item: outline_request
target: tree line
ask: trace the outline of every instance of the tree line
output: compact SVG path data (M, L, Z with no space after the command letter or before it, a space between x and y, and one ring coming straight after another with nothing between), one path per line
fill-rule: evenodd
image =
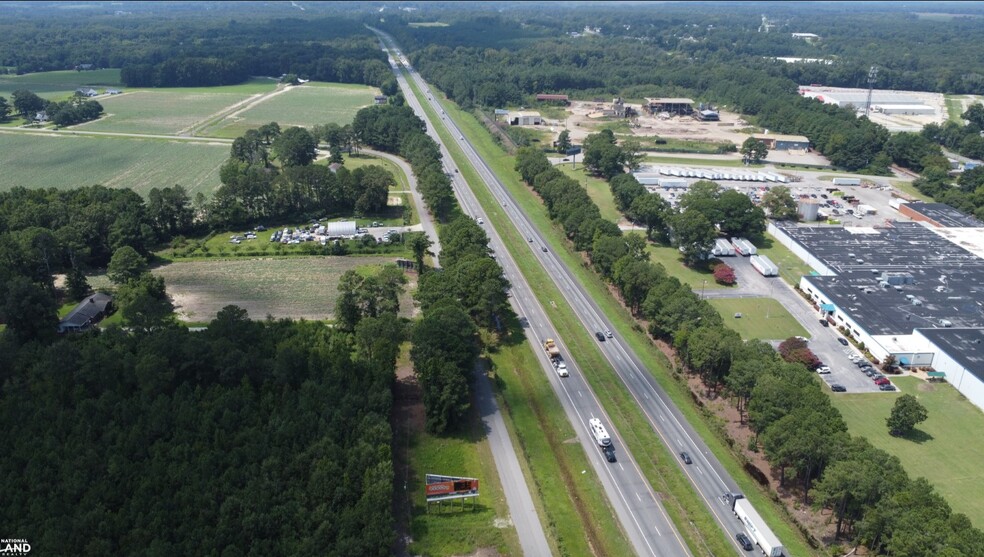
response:
M800 361L787 362L767 343L755 340L744 342L736 332L725 326L719 313L660 265L649 260L644 239L635 234L624 235L610 222L611 227L598 224L590 245L576 234L570 238L578 250L586 252L595 270L615 287L632 314L649 323L648 334L671 344L688 372L699 375L711 393L722 393L734 399L742 419L746 416L768 461L780 471L780 485L785 485L788 473L798 482L806 504L832 509L838 517L837 534L894 557L927 557L948 551L954 556L980 555L984 548L984 533L971 527L966 516L954 512L923 478L910 480L896 458L872 446L864 439L847 435L847 425L809 369ZM543 198L551 218L567 229L568 215L557 202L565 196L575 197L586 215L598 210L579 184L552 168L543 152L530 148L519 149L515 166L526 183ZM675 217L662 217L669 224L661 233L681 239L679 217L692 212L709 224L721 199L712 195L717 184L707 182L699 187L692 199L680 200L684 210ZM630 175L620 174L610 181L619 208L630 211L642 199L660 199L631 184ZM922 518L934 523L934 529L914 527ZM757 211L755 219L765 218Z
M48 120L59 126L69 126L96 119L103 114L103 107L99 102L88 99L78 92L70 99L63 101L52 101L41 97L29 90L17 90L12 93L12 105L4 98L0 96L0 121L5 121L11 112L11 107L17 115L28 121L32 121L38 113L45 113Z

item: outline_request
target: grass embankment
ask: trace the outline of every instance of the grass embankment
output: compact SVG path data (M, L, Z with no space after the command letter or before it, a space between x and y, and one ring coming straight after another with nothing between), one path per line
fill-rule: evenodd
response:
M727 325L738 332L744 340L754 339L767 340L781 340L794 336L807 336L807 333L793 316L777 301L771 298L717 298L707 300L721 315ZM741 313L741 318L734 318L737 313Z
M653 489L659 493L661 502L692 552L698 555L722 555L731 551L729 542L683 474L674 457L660 441L636 402L598 350L594 338L579 326L579 320L533 255L526 241L497 210L498 205L485 187L478 187L473 190L528 281L538 286L535 292L554 326L584 370L591 370L586 377L595 393L605 404L605 408ZM613 320L613 330L630 331L632 326L625 311L605 292L605 287L593 274L581 269L581 262L570 253L561 239L562 233L554 228L541 204L520 181L512 167L513 159L496 147L479 122L450 103L444 102L444 107L508 188L534 224L545 233L549 244L578 276L609 317L621 313L624 318ZM442 127L439 131L469 183L480 184L480 180L446 131ZM607 500L584 504L608 507ZM651 359L662 358L652 347ZM437 120L437 115L427 106L431 118ZM678 393L681 402L688 395Z
M902 192L916 199L927 202L933 202L932 198L924 194L912 185L912 182L900 180L890 181L891 185Z
M671 518L686 539L691 550L698 554L727 554L732 551L730 543L679 468L674 457L659 440L626 389L604 360L590 336L579 326L579 322L568 305L560 302L554 309L549 300L562 298L550 279L531 255L525 241L495 210L496 204L485 188L476 188L476 192L527 279L538 286L536 294L551 316L551 320L584 369L595 370L587 376L597 395L607 403L606 410L617 422L620 431L653 488L663 495L662 500ZM632 316L608 293L607 288L595 274L582 267L582 260L568 250L562 239L562 232L553 226L540 202L520 181L513 167L513 160L494 144L479 122L449 102L443 102L444 107L510 191L535 226L544 232L558 255L573 272L612 322L613 327L650 366L650 371L673 400L784 543L793 555L814 555L797 530L780 518L779 510L744 472L723 441L712 432L693 406L686 388L669 376L667 360L642 332L634 332ZM449 135L442 129L442 135L471 183L481 183L454 145ZM436 115L427 107L432 118L437 121Z
M948 119L950 121L962 125L964 124L961 115L964 111L961 99L950 95L944 95Z
M865 437L875 446L899 458L910 477L926 477L948 501L954 511L966 514L977 528L984 527L984 500L980 496L980 486L984 480L984 471L979 464L984 461L984 443L967 441L980 439L980 432L984 427L984 414L949 384L929 383L914 377L892 378L902 393L847 394L831 397L833 404L843 415L851 434ZM913 394L928 411L928 419L917 426L915 432L904 438L890 436L885 422L896 399L903 393Z
M721 261L716 259L708 262L706 266L694 268L684 264L679 250L671 246L664 246L650 243L647 248L651 261L662 264L668 275L677 278L681 283L689 285L694 292L724 289L728 287L717 283L714 279L711 267Z

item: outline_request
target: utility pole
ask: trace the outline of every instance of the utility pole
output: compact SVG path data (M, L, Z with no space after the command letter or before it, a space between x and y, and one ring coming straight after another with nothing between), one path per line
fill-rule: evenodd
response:
M868 90L864 113L864 117L868 117L870 112L871 102L874 84L875 84L877 77L878 67L873 65L869 70L868 79Z

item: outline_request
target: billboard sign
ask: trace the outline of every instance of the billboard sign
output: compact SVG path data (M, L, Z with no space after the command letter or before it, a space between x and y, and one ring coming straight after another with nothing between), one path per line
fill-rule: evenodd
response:
M478 479L461 477L445 476L432 474L426 474L425 479L425 488L426 498L428 502L473 497L479 496L479 483Z
M566 152L567 155L573 155L580 154L583 150L579 147L573 147L575 148L568 149Z
M508 115L510 111L505 109L495 109L494 112L495 115Z

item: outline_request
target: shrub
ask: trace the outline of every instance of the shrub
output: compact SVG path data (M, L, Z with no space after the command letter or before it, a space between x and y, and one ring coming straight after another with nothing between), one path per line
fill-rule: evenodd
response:
M736 280L733 268L723 262L713 267L713 274L715 281L719 284L731 286L735 284Z

